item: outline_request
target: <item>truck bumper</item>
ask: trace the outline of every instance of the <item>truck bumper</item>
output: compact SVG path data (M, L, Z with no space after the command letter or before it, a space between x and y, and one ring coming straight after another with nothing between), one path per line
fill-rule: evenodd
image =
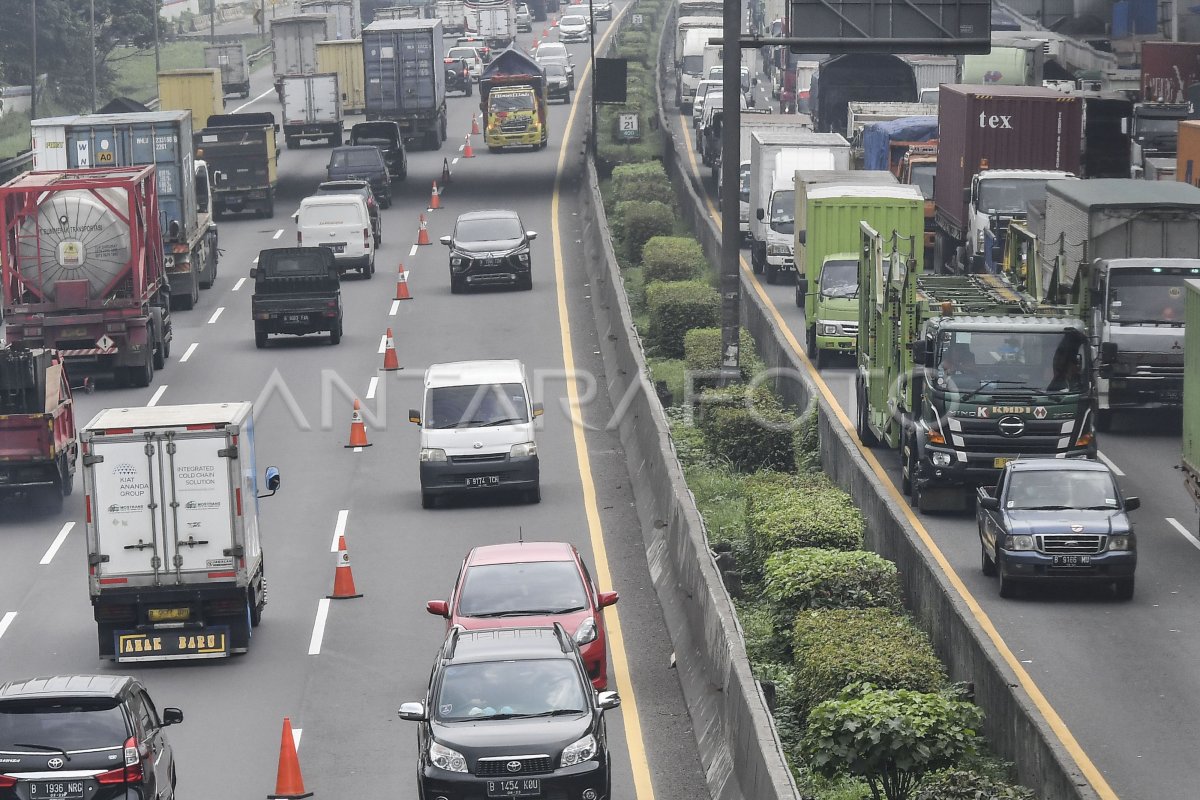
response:
M918 464L917 474L914 479L922 490L945 488L970 488L995 484L1005 463L1026 454L1014 451L1005 453L991 452L982 457L969 455L966 462L957 461L956 451L950 448L927 446L923 448ZM1097 456L1095 444L1081 448L1072 448L1064 453L1054 454L1037 454L1041 457L1056 457L1093 459ZM938 465L933 462L934 454L943 454L951 460L948 465Z
M485 142L489 147L501 148L515 146L538 146L546 141L546 134L544 130L534 130L520 133L486 133Z
M300 335L329 331L336 328L338 314L336 310L316 312L276 313L255 316L255 330L262 333Z
M1043 581L1056 582L1103 583L1134 576L1137 560L1136 551L1108 552L1090 555L1088 564L1066 567L1053 565L1053 556L1035 551L1012 551L1000 549L1001 562L1000 567L1006 577L1024 582L1038 582Z
M0 495L11 494L19 494L28 490L57 485L59 478L57 462L53 460L46 461L33 461L21 463L7 463L0 467Z
M1118 409L1176 409L1182 407L1183 399L1182 380L1156 379L1143 379L1114 377L1108 380L1107 392L1100 392L1099 408Z
M857 348L857 336L841 335L824 335L817 333L816 340L817 349L850 354L855 353ZM821 329L818 324L818 331Z
M507 457L502 461L486 463L421 462L420 468L421 493L435 495L455 493L471 493L505 491L520 491L538 488L540 481L540 465L537 456L527 458L515 458Z
M272 190L268 187L261 188L240 190L235 192L224 192L214 195L213 201L216 210L236 212L264 205L269 201Z
M133 587L126 589L108 589L91 597L97 627L100 656L123 662L221 658L247 651L250 637L249 588L234 581L169 587ZM262 580L243 576L243 580Z
M171 297L193 296L197 288L198 277L190 262L183 267L176 266L167 270L168 279L170 283L170 293Z

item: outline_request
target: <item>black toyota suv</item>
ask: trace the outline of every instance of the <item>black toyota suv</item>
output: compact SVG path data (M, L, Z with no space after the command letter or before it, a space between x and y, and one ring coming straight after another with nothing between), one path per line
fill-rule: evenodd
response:
M184 719L179 708L163 708L161 716L140 681L134 677L114 675L83 675L34 678L0 684L0 800L174 800L176 776L173 752L163 729Z
M418 792L421 797L457 799L489 797L590 798L605 800L610 797L610 769L604 712L621 704L616 692L596 692L588 677L576 643L559 623L552 627L511 628L469 631L457 626L451 629L438 655L424 701L404 703L399 710L400 718L418 722Z

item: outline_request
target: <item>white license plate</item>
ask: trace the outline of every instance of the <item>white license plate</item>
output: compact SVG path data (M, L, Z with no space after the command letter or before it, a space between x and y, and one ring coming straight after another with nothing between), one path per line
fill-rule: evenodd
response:
M532 778L522 778L518 779L487 780L487 793L489 797L497 798L514 797L536 797L541 795L540 779Z
M1086 566L1090 565L1091 559L1090 555L1053 555L1053 566L1065 566L1069 567L1076 566Z
M466 478L466 487L478 487L497 486L500 482L499 476L495 475L487 476L474 476Z
M81 780L73 781L34 781L29 783L29 797L33 800L79 800L85 796L85 783Z

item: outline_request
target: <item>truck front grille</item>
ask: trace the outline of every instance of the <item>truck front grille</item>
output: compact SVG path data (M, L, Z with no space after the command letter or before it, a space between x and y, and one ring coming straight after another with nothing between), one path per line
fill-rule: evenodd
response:
M1056 534L1046 534L1037 537L1038 549L1042 552L1048 554L1096 554L1102 552L1106 544L1106 536L1102 535Z
M527 118L522 120L507 121L500 125L502 133L522 133L528 130L530 122Z
M473 454L450 456L449 459L452 463L476 463L503 462L507 456L502 453L490 453L488 454Z

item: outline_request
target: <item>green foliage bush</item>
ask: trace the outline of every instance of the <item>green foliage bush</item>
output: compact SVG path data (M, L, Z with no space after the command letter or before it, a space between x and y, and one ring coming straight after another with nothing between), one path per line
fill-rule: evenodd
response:
M816 608L883 608L900 610L900 588L895 564L874 553L860 550L841 551L807 547L772 553L766 560L763 571L763 589L765 597L779 610L792 613Z
M760 565L772 553L798 547L816 547L834 550L856 550L861 547L864 522L860 511L854 506L849 497L818 472L795 476L792 480L758 484L747 490L746 511L747 537Z
M916 800L1035 800L1035 794L1025 787L1012 784L998 778L971 770L957 769L947 769L925 776L916 794Z
M620 245L618 252L628 264L637 264L641 259L643 246L650 238L669 235L672 231L674 223L674 214L668 205L659 201L626 200L616 203L612 228Z
M682 358L684 354L684 336L690 328L716 325L719 319L720 302L718 293L708 284L699 281L651 282L646 289L646 297L650 320L648 342L658 356L666 358ZM627 201L624 205L631 205L636 201Z
M688 370L694 373L719 370L721 366L722 338L720 328L696 328L687 332L684 339L685 363ZM756 353L754 339L745 328L740 328L740 352L741 374L743 380L748 380L763 369L763 363ZM718 380L714 377L703 377L693 374L693 385L696 389L716 387Z
M948 693L926 693L908 690L879 689L868 683L850 687L836 698L820 703L809 715L802 748L811 769L827 776L843 774L859 775L866 779L875 797L883 796L891 800L905 800L911 798L927 772L952 766L963 756L974 751L978 743L977 729L982 722L982 712L974 705Z
M668 281L701 279L706 276L709 266L698 241L690 237L668 236L655 236L645 242L642 252L642 264L647 281Z
M797 680L797 712L803 719L820 703L834 698L848 686L866 681L883 689L907 689L916 692L935 692L945 687L944 669L926 636L906 616L884 608L866 609L822 609L800 612L795 619L792 641Z
M795 469L797 473L812 473L821 472L818 407L814 401L805 413L801 415L799 425L796 431L796 440L794 445L796 454L796 460Z
M699 401L701 410L698 423L711 452L722 455L736 469L743 472L790 469L794 461L792 425L794 418L780 407L778 402L765 386L749 389L745 384L717 389L708 389L701 393Z
M686 368L683 359L671 359L649 358L648 363L652 379L665 407L676 406L683 401L685 394L685 378ZM669 397L661 398L662 389L659 385L664 386Z
M645 202L671 200L674 195L669 179L660 160L634 164L625 164L615 167L612 174L608 197L614 204L622 201L637 200Z

